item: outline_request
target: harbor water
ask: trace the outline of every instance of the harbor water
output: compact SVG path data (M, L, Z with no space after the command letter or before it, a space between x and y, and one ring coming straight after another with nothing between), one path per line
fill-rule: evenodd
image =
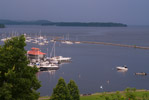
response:
M71 57L72 61L68 63L61 64L59 69L55 71L54 70L50 71L41 71L37 73L37 77L41 82L42 87L38 90L41 96L51 95L54 87L55 87L59 78L63 77L67 84L71 79L75 81L79 88L81 94L88 93L102 92L113 91L123 90L128 87L134 87L138 89L149 89L149 75L145 76L138 76L133 73L140 72L145 72L149 74L149 50L144 49L130 48L124 47L114 46L99 44L82 44L84 43L77 44L73 44L69 45L60 43L61 42L56 42L55 50L57 56ZM46 26L38 26L24 25L26 26L20 25L7 25L5 29L0 29L0 39L7 37L20 35L25 33L29 36L33 37L42 36L46 37L50 41L54 37L63 37L68 39L69 35L69 40L76 41L86 41L103 42L121 44L143 46L149 47L149 26L139 26L117 27L68 27ZM53 44L54 43L50 42L46 45L39 45L31 43L27 43L26 50L30 50L33 47L40 48L41 51L46 53L49 57L52 49ZM128 71L124 72L120 71L117 71L116 66L127 65ZM1 40L0 44L3 45L3 43Z

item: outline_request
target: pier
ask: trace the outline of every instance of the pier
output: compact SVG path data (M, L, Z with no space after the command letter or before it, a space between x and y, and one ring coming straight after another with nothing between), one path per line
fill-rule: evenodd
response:
M101 42L87 41L70 41L74 43L77 42L78 42L86 44L98 44L107 45L116 46L123 47L134 48L141 49L145 49L149 50L149 47L140 46L132 45L118 44L113 43ZM65 41L63 40L55 39L55 41L59 41L60 42Z

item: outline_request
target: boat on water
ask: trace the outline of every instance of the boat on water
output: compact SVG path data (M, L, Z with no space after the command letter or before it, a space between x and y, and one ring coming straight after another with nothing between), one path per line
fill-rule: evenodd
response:
M40 66L40 71L51 70L55 70L59 69L59 66L55 64L43 63L41 63Z
M56 64L60 64L60 62L56 59L52 59L48 57L45 59L51 63Z
M137 75L144 75L144 76L148 74L144 72L138 72L134 74Z
M117 66L116 69L119 70L128 70L128 68L125 64L124 66Z
M76 44L80 44L82 42L77 41L73 42Z
M50 54L50 58L48 59L52 62L53 61L63 62L72 60L71 59L71 57L67 57L59 56L55 56L55 46L56 42L55 41L52 49L52 50ZM53 56L52 57L52 55L53 55Z
M62 43L68 44L72 44L74 43L68 40L67 40Z
M55 57L51 57L50 60L56 60L61 62L66 61L70 61L71 59L71 57L67 57L59 56L53 56Z

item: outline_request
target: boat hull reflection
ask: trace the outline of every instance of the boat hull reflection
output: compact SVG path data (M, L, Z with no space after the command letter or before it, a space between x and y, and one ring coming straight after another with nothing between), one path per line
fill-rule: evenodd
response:
M51 67L47 68L45 67L40 67L40 71L47 71L54 70L58 70L60 68L58 67L53 68Z

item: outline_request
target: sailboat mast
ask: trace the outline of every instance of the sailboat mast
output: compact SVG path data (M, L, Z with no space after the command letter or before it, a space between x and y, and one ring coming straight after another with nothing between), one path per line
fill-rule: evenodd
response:
M54 58L55 56L55 48L56 40L54 43Z

